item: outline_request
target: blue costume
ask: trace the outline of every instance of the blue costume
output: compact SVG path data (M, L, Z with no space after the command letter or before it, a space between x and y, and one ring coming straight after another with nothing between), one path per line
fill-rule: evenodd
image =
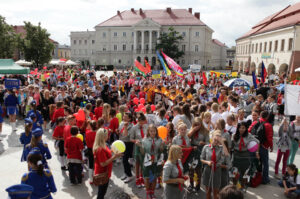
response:
M18 99L15 95L11 94L9 94L5 99L4 103L6 108L7 108L7 114L9 115L13 115L18 113L17 108L18 103L19 105Z
M20 199L27 198L31 195L33 191L33 187L29 185L25 184L16 184L18 185L14 185L7 188L6 190L8 193L10 199Z
M31 196L31 199L42 199L40 198L47 199L52 199L51 192L53 193L57 191L55 184L54 179L51 172L47 169L44 169L44 172L42 176L38 174L36 170L33 170L28 173L24 174L21 181L22 184L26 184L32 186L34 189Z
M29 110L26 116L26 118L30 118L29 117L32 119L31 117L33 116L33 113L37 119L35 123L37 123L38 126L41 126L43 123L43 119L41 113L38 111L37 110L35 114L34 110L30 110L30 112Z
M24 158L24 153L26 145L28 145L30 143L32 136L32 132L29 132L29 133L28 137L24 131L23 133L21 133L20 137L19 141L20 139L21 144L23 144L23 151L21 159L21 161L26 161L25 156ZM29 118L25 118L25 124L32 123L34 122Z
M3 116L2 118L3 110L1 104L0 107L0 123L3 123Z

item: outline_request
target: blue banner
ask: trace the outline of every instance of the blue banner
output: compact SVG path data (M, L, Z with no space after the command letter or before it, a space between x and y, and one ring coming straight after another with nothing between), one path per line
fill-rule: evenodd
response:
M13 88L19 89L20 85L20 80L18 79L5 79L5 88L8 89L15 89Z

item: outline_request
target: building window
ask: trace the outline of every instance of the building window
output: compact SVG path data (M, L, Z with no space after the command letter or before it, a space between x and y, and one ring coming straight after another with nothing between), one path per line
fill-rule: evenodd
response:
M63 57L63 52L61 50L60 55L61 53L61 57Z
M89 54L88 53L87 49L85 49L85 55Z
M257 54L258 50L258 43L256 43L255 51Z
M185 64L185 60L183 58L182 63L183 64Z
M123 44L123 51L126 51L126 44Z
M103 51L106 51L106 46L104 45L103 47Z
M265 42L264 45L264 52L268 51L267 50L267 42Z
M278 40L276 40L275 43L274 52L277 52L278 46Z
M182 45L182 51L185 52L186 46L187 45Z
M104 33L102 34L104 39L106 36L106 32L102 32Z
M199 32L197 32L195 33L196 37L199 37Z
M283 38L281 41L281 51L284 51L285 45L285 40Z
M76 45L76 40L73 40L73 44Z
M134 50L134 45L131 45L131 50Z
M195 52L198 52L199 48L198 50L198 45L195 45Z
M126 37L126 32L123 32L123 37Z
M117 45L114 45L114 51L117 51Z
M80 48L79 50L79 55L81 55L82 54L82 50Z
M134 37L134 32L132 32L132 37Z
M272 50L272 41L270 41L269 44L269 52L273 51Z
M289 43L288 50L291 51L293 46L293 38L289 38Z
M186 32L182 32L182 37L185 37L186 36Z
M194 64L198 64L198 60L194 60Z
M260 49L259 51L261 54L262 50L262 43L260 43Z
M95 40L92 40L92 44L96 43L95 42Z
M119 58L118 63L121 64L121 59L120 60Z
M84 40L84 44L87 45L87 40Z
M249 44L248 49L248 53L251 53L251 44Z
M114 37L117 37L117 32L114 32Z
M79 45L81 45L81 40L79 40Z
M254 53L254 44L252 44L252 48L251 53Z
M91 50L91 54L93 55L94 54L94 50Z

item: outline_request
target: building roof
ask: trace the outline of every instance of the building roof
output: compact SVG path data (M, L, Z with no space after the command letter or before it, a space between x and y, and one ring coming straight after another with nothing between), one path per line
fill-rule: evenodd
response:
M220 47L225 47L226 46L225 43L223 43L220 41L216 39L212 39L212 42L216 44L217 45L222 46Z
M279 11L267 17L254 26L253 25L252 29L236 40L242 39L253 35L254 35L271 31L291 26L298 24L300 24L300 2L293 5L290 5Z
M161 25L175 26L184 25L198 25L196 26L206 25L200 19L200 13L195 13L195 15L192 14L192 10L190 8L189 10L185 9L176 9L166 8L168 9L145 10L139 9L141 10L133 10L135 9L127 10L120 12L118 10L117 15L116 15L105 21L97 25L96 27L100 27L121 26L132 26L134 25L143 19L147 18L151 18L154 21Z
M26 33L25 26L23 25L16 25L14 26L13 27L13 28L17 34L20 34L23 39L26 35ZM59 44L58 42L50 38L48 39L54 44Z

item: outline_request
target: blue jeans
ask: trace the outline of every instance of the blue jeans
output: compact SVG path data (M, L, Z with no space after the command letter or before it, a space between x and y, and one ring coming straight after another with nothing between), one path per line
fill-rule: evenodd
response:
M284 188L283 182L281 179L278 183L279 186L283 188ZM299 195L300 197L300 190L298 189L294 191L290 191L296 193L298 197ZM286 184L287 188L291 188L291 186L290 182L286 181Z
M264 148L265 147L260 146L259 152L260 158L262 165L262 183L265 184L270 182L269 175L269 156L268 149Z

